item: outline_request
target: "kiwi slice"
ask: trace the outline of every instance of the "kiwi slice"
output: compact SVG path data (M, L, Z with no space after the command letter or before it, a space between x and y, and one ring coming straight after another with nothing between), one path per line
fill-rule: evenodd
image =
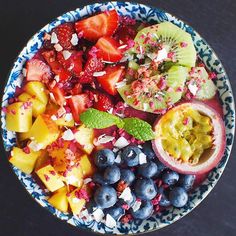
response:
M147 56L151 54L156 53L162 48L166 49L166 54L173 55L166 60L171 60L180 65L190 67L194 67L196 60L196 51L190 34L186 32L177 26L169 22L164 22L159 24L158 24L147 27L138 32L138 33L134 39L135 43L134 47L130 51L131 53L147 55Z
M158 74L150 78L141 80L139 79L118 89L118 91L121 96L126 103L135 109L153 113L160 113L181 99L183 92L184 85L188 75L188 68L181 66L172 66L168 71L162 74Z

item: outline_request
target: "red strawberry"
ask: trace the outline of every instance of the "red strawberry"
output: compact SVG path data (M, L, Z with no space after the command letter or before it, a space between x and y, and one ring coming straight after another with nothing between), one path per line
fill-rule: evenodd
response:
M59 80L61 81L65 81L69 79L71 76L69 72L64 69L62 65L58 62L56 56L56 52L53 50L49 50L51 51L46 51L42 53L42 55L51 68L51 69L55 74L59 76Z
M115 62L116 62L120 61L123 55L122 54L121 50L118 49L119 45L117 41L110 37L105 36L105 37L100 38L97 42L95 46L98 50L97 54L99 58L101 58L106 61Z
M73 95L77 95L81 93L82 91L82 85L78 83L77 83L71 91L72 96Z
M116 10L110 10L112 11L107 11L83 20L80 20L75 23L75 28L78 34L82 34L82 36L86 39L94 41L98 39L103 36L111 36L116 30L118 26L118 23L119 19Z
M104 68L104 64L103 64L101 59L99 59L95 56L90 56L87 61L85 65L84 71L82 73L81 77L79 78L79 82L83 84L84 83L91 83L93 80L93 76L94 72L98 72L102 70Z
M72 49L73 47L72 43L71 42L72 36L75 32L73 23L68 22L58 26L54 29L51 31L54 32L57 36L58 42L62 47L64 49Z
M56 85L57 86L55 86L51 89L50 90L50 91L53 95L55 99L55 101L58 105L63 106L66 101L64 94L64 91Z
M26 80L29 81L41 81L47 83L51 77L51 71L49 66L42 61L37 59L32 59L28 61L26 65L27 74L26 75Z
M113 104L111 99L109 95L102 93L97 93L96 95L95 93L95 97L94 108L95 108L101 111L109 111L112 107L113 109Z
M58 52L57 55L57 59L61 65L63 65L64 68L75 76L78 77L80 76L80 72L82 71L82 52L74 51L76 50L70 51L65 50L67 51Z
M124 74L124 67L120 66L116 65L118 66L107 66L105 69L106 74L102 76L96 78L101 85L103 89L107 92L112 95L116 95L117 93L116 83L122 80L122 78Z

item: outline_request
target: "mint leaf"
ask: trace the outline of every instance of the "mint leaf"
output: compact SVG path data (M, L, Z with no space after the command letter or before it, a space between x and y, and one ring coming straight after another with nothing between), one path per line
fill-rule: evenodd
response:
M147 122L137 118L124 118L123 120L124 124L123 128L126 132L130 134L137 139L138 139L142 141L146 141L154 139L154 134L152 128L152 126L148 123Z
M124 127L122 126L124 125L122 120L118 117L108 113L97 110L97 109L90 108L84 112L80 115L80 119L88 128L92 128L101 129L106 128L111 126L116 125L120 128Z

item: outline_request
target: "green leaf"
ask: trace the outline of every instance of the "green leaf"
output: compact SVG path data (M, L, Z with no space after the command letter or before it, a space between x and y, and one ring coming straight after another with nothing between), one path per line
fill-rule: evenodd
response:
M88 128L92 128L101 129L106 128L111 126L116 125L120 128L122 128L124 124L122 120L118 117L108 113L107 112L103 112L92 108L90 108L84 112L80 115L80 119Z
M154 139L154 134L152 128L152 126L148 123L147 122L137 118L124 118L123 120L124 124L123 128L126 132L130 134L137 139L144 141L146 141Z

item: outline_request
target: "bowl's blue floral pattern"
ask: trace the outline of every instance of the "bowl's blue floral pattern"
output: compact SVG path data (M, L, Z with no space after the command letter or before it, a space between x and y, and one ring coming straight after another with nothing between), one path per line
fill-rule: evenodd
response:
M66 13L44 27L30 39L26 46L25 46L16 60L9 76L4 92L2 103L2 107L7 106L9 98L13 97L16 86L20 85L23 77L22 70L24 63L33 56L42 45L44 32L49 32L55 27L64 22L80 20L83 17L91 15L97 12L115 8L121 15L127 15L139 20L157 23L157 22L170 21L191 34L198 53L200 57L211 71L216 72L217 76L216 84L219 92L224 111L224 119L226 128L227 144L224 156L219 164L215 169L211 171L209 175L202 185L196 189L191 193L189 203L182 209L170 208L159 215L155 215L147 220L136 220L128 224L124 224L118 223L117 227L112 229L105 226L104 223L98 223L94 221L85 221L74 216L60 212L50 205L47 201L47 193L44 192L30 175L26 175L13 166L13 170L21 182L34 199L59 218L79 228L87 229L96 232L104 234L134 234L156 230L166 226L176 221L184 216L194 208L206 197L216 184L222 173L228 160L233 143L235 119L235 111L233 95L228 78L220 61L205 40L188 25L162 10L136 3L122 2L108 2L106 3L98 3L86 6ZM5 150L8 151L15 145L16 139L15 133L6 130L5 115L2 111L1 115L2 129L2 136L4 143Z

